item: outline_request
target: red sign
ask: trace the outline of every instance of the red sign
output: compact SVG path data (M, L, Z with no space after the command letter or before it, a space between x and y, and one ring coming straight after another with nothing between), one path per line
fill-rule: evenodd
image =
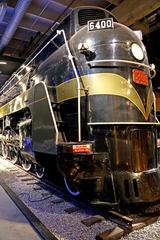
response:
M132 70L133 76L133 80L136 84L140 84L146 86L148 86L148 77L146 73L144 71L136 69L134 69Z
M73 145L72 147L73 153L90 153L91 151L91 145L87 144L83 145Z

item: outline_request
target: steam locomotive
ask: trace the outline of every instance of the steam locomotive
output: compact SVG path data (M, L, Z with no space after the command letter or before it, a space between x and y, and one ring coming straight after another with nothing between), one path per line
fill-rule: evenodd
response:
M90 201L98 204L102 203L111 206L122 204L132 205L157 203L160 199L160 172L157 161L157 129L158 123L155 112L154 96L151 81L155 72L153 66L149 65L146 51L139 32L135 32L118 22L112 14L104 9L96 7L87 6L76 8L66 17L45 41L11 77L7 83L0 89L1 97L0 115L2 155L15 163L19 161L27 172L33 165L39 178L43 177L45 167L51 162L56 163L52 170L53 174L58 171L64 180L64 184L68 192L76 197L80 194L90 195Z

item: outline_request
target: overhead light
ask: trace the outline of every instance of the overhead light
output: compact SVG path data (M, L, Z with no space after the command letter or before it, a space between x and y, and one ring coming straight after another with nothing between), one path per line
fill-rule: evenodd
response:
M8 63L4 61L0 61L0 64L3 65L7 64Z

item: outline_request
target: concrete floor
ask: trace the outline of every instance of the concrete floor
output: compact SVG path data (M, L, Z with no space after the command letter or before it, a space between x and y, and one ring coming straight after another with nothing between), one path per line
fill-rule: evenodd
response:
M4 190L0 185L0 240L38 240L42 239L34 230L26 218L23 214L17 207Z

